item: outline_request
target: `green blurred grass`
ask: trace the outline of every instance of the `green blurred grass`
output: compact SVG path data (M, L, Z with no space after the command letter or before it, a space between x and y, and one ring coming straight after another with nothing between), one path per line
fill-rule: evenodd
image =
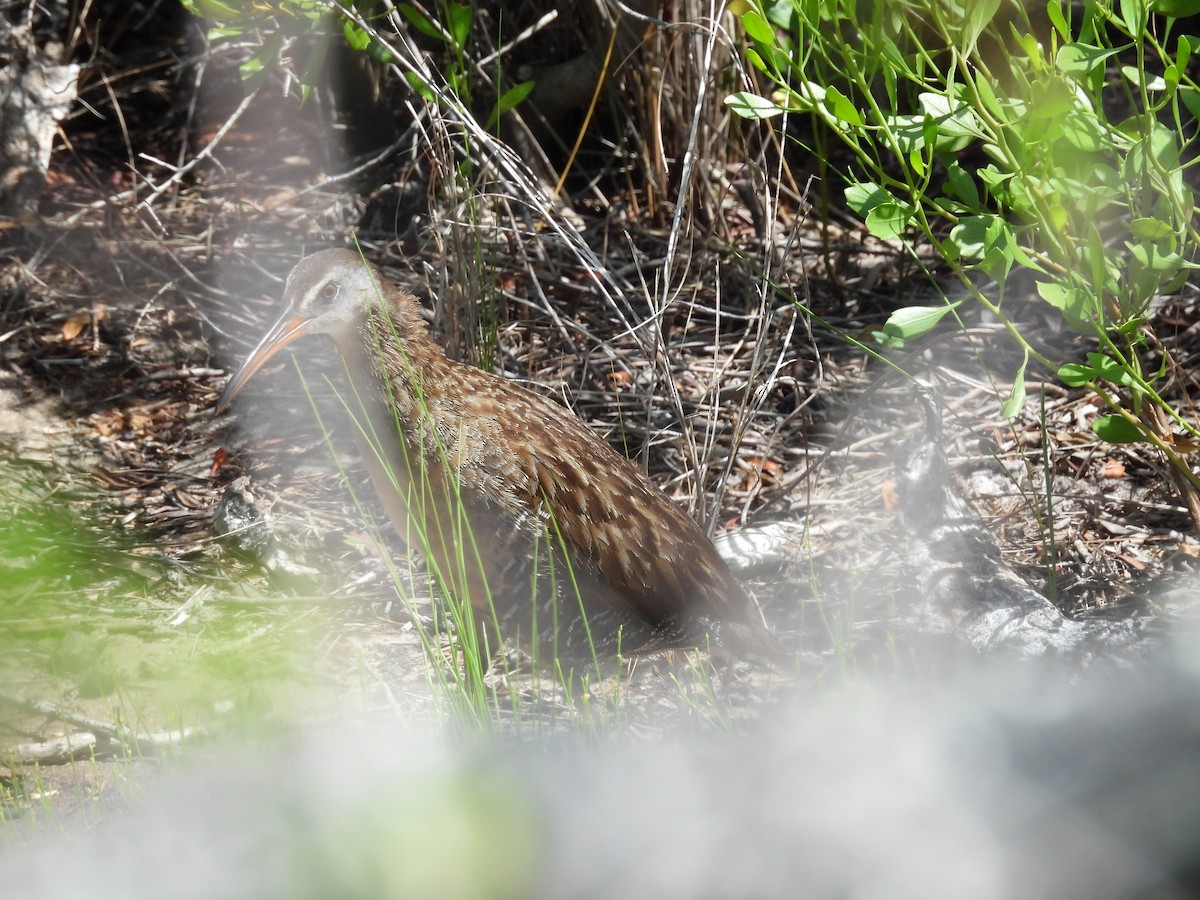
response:
M248 731L284 726L322 711L335 701L334 679L318 671L326 655L321 646L336 613L320 603L274 603L278 589L264 573L221 557L211 548L174 559L152 534L123 527L106 491L85 473L57 464L18 459L11 452L0 455L0 693L53 702L74 711L141 732L183 728ZM0 746L46 732L45 723L0 699Z

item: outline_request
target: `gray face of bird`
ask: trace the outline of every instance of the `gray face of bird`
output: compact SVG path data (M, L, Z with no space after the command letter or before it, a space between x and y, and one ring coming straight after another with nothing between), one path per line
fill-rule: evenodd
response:
M311 255L300 262L288 276L284 293L285 307L282 314L229 381L217 405L217 413L223 411L242 388L278 351L302 336L310 334L328 334L337 339L348 334L362 322L368 309L382 294L375 272L355 252L344 250L326 250Z
M292 271L283 290L283 313L230 379L217 403L217 413L222 412L247 383L275 354L298 338L308 335L331 335L336 340L350 334L363 321L369 307L383 294L373 269L361 260L359 254L345 250L323 250L301 260Z
M367 310L381 295L381 288L374 270L352 251L328 250L316 253L302 260L288 276L284 294L287 311L295 317L305 319L305 334L329 334L336 337L349 332L362 322Z

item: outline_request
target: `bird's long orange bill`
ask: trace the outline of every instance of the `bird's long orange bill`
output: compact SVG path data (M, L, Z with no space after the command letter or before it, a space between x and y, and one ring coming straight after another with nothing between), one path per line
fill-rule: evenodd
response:
M237 372L231 377L223 391L216 407L216 413L223 412L230 402L261 367L267 363L278 351L298 338L308 333L309 319L293 312L289 309L278 320L255 348Z

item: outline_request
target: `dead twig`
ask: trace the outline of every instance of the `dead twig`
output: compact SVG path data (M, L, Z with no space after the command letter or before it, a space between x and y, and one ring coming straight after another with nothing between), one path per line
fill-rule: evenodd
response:
M139 732L121 725L103 721L84 715L48 701L29 699L17 694L0 691L0 701L21 710L42 715L91 732L97 737L97 752L114 752L119 749L134 749L140 752L177 745L205 734L203 729L188 728L158 732Z

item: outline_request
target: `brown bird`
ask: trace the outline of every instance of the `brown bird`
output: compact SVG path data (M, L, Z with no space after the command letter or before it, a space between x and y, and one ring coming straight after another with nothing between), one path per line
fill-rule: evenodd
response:
M417 300L384 281L376 269L348 250L325 250L301 260L286 280L283 314L228 383L216 407L219 413L276 351L307 334L329 334L343 360L349 388L348 404L372 482L403 540L421 550L435 585L473 607L480 653L490 654L504 635L546 660L587 661L619 653L622 657L665 649L711 645L725 655L778 656L778 650L753 601L694 521L567 409L507 380L449 359L429 334Z

